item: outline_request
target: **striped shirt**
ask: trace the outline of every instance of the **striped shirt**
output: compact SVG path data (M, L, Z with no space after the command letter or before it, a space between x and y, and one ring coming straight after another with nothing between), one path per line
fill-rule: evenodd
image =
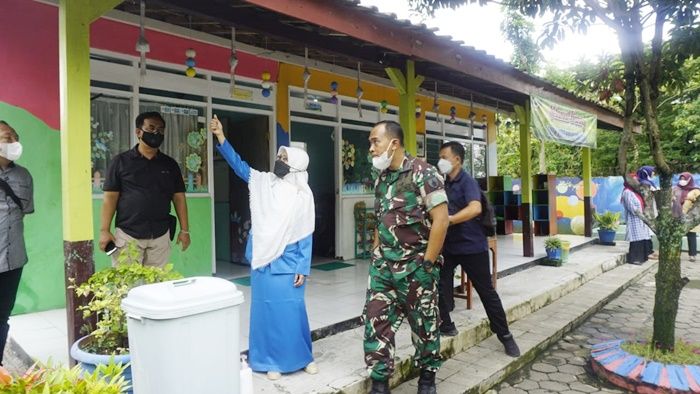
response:
M641 218L636 215L635 212L642 212L642 205L637 196L632 190L625 189L622 194L622 204L625 210L626 222L627 222L626 233L626 240L631 242L651 239L651 229L643 222Z

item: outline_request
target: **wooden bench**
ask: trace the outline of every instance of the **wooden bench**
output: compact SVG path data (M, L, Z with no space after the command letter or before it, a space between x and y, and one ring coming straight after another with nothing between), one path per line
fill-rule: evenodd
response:
M458 288L459 290L455 292L454 297L464 299L466 299L467 305L467 309L472 309L472 285L471 281L467 276L464 270L462 268L461 277L461 284ZM492 274L492 283L495 290L497 286L497 237L488 237L488 246L492 256L492 266L491 270Z

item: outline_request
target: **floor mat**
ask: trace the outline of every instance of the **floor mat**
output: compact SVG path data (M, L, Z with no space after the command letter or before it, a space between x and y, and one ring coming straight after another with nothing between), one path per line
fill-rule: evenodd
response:
M335 262L331 262L315 265L314 265L310 268L315 269L316 269L324 271L331 271L353 266L353 264L349 264L338 261L333 261Z
M232 279L230 281L238 285L250 287L251 285L250 280L250 276L246 276L244 277L243 277Z

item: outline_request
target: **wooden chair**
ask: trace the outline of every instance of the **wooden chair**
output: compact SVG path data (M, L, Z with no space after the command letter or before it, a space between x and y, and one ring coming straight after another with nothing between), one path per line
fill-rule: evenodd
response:
M467 305L467 309L472 309L472 285L471 281L467 276L464 270L462 268L461 279L461 284L458 291L454 293L454 297L459 298L466 299ZM497 270L497 237L488 237L488 247L492 254L492 282L494 289L497 287L497 279L498 275Z

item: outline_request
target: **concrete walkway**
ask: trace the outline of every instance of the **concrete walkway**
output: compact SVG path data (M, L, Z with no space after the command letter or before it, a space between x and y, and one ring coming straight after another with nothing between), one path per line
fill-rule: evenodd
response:
M452 315L461 333L454 338L443 338L441 349L445 356L459 354L448 361L438 377L442 381L439 393L466 392L466 387L474 387L478 390L486 389L499 382L502 377L530 361L550 343L559 339L565 330L584 319L592 308L597 308L650 266L621 265L628 245L621 243L616 247L591 246L572 254L570 262L560 268L537 266L499 280L498 289L510 320L517 322L512 326L525 356L517 360L504 356L500 343L491 335L483 309L477 301L473 311L463 310ZM314 355L320 369L319 375L308 375L302 372L286 375L277 381L270 381L262 374L254 374L255 393L367 393L369 381L363 361L361 327L314 342ZM396 372L392 384L396 385L410 378L412 372L410 366L413 353L408 325L404 324L397 334L396 359ZM415 382L409 382L399 387L397 392L415 392ZM480 368L464 365L470 360L481 360ZM560 304L561 310L551 309ZM542 313L532 315L536 310ZM575 293L580 287L582 292Z
M635 340L647 340L652 336L653 320L652 316L655 288L655 267L584 323L538 357L534 362L509 377L493 390L501 394L582 393L625 393L606 382L602 382L591 375L587 360L592 345L616 338L625 338ZM679 303L679 310L676 322L676 337L685 341L697 343L700 334L700 264L686 261L682 262L682 274L694 281L684 288Z

